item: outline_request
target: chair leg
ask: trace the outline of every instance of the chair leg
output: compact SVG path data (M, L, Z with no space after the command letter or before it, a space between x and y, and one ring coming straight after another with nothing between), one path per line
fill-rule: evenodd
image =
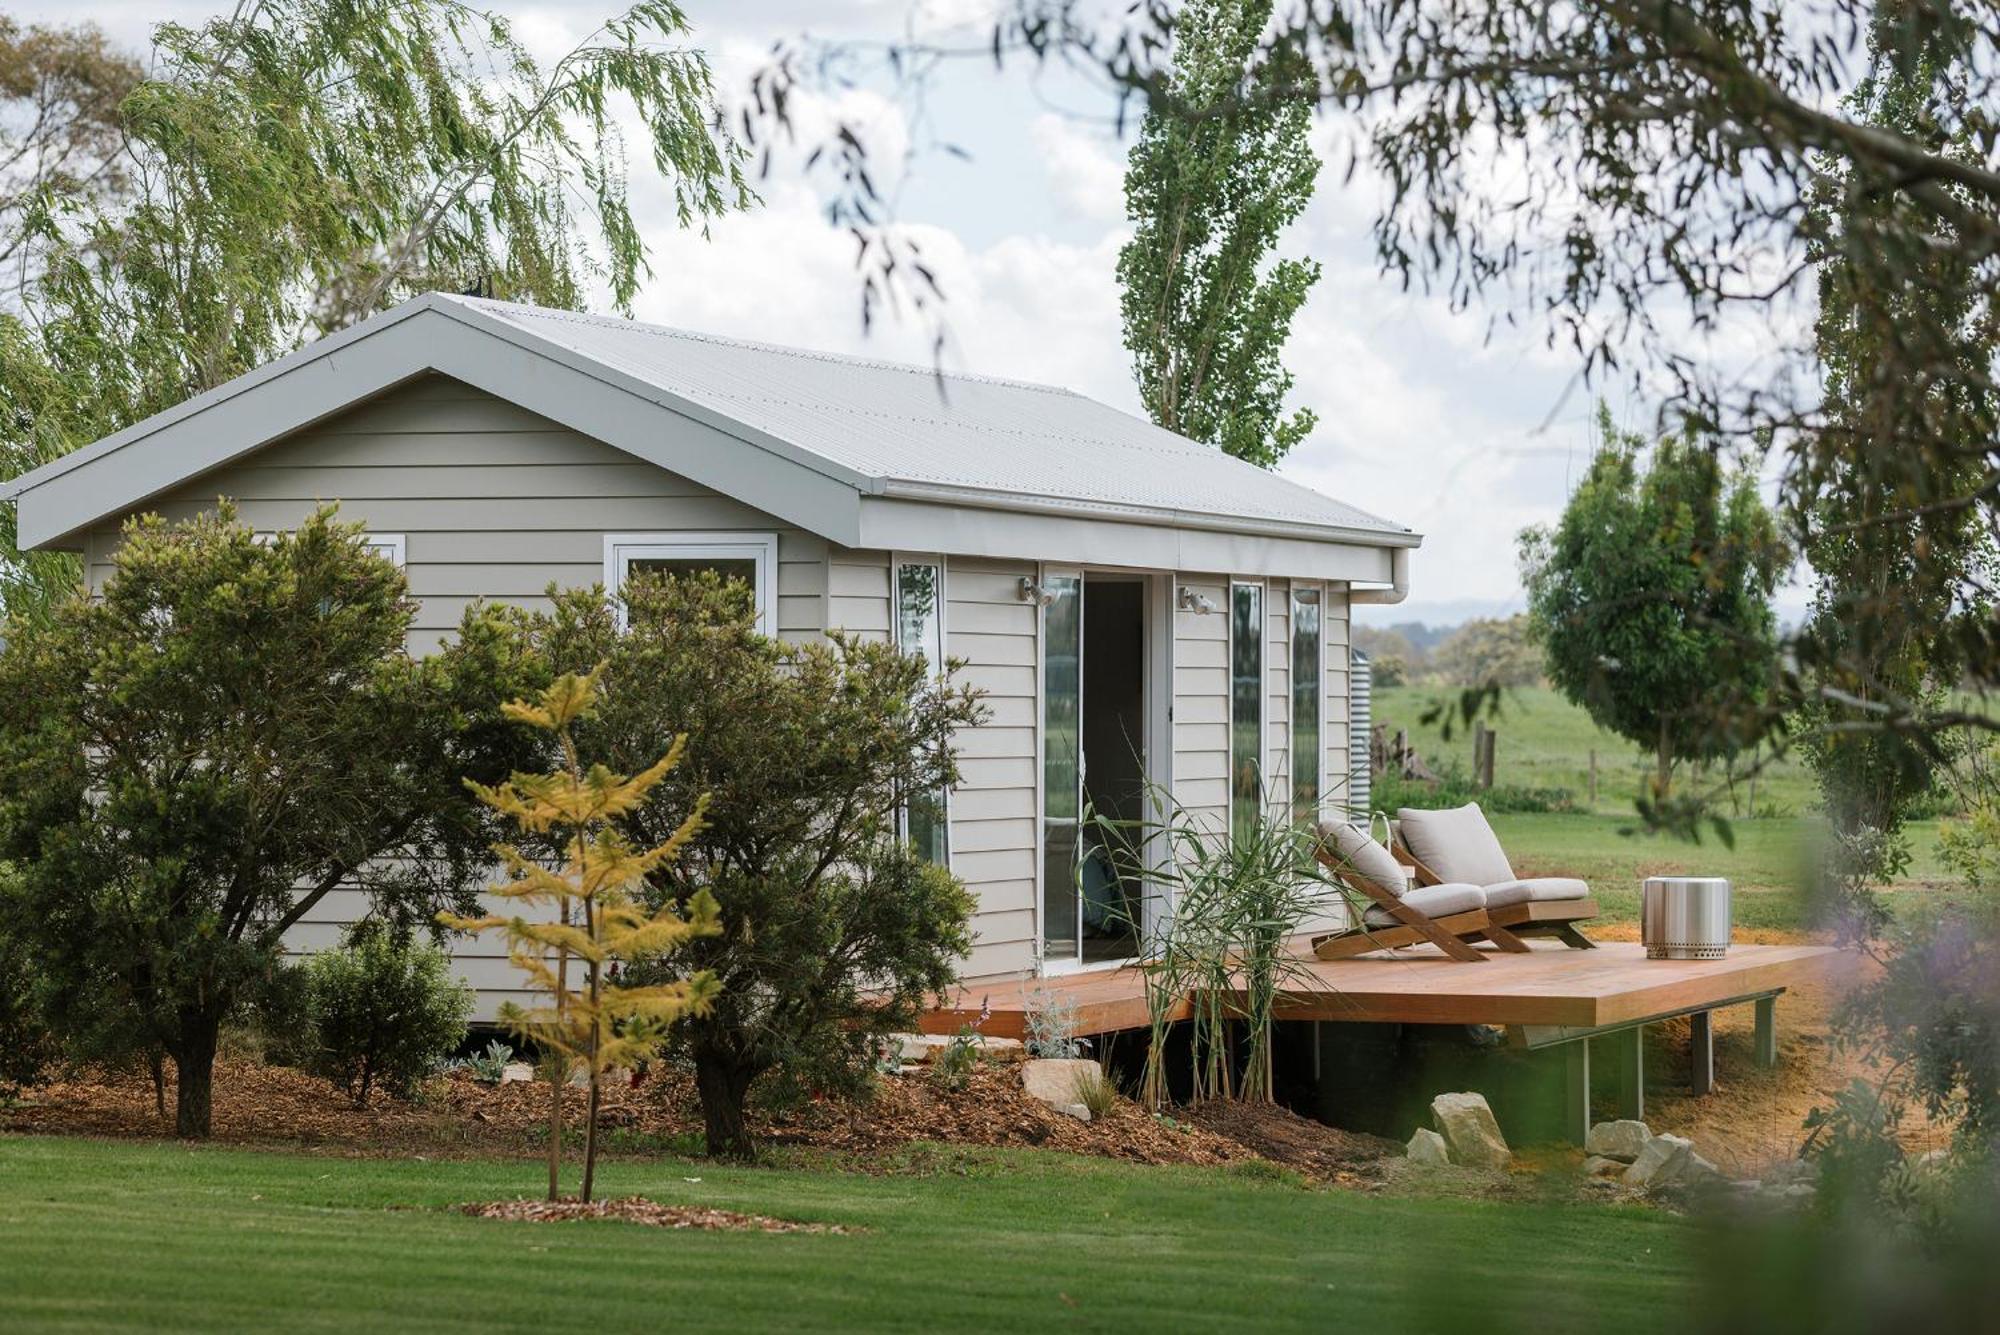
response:
M1527 953L1532 949L1523 939L1512 930L1492 923L1481 933L1500 950L1510 953Z
M1595 949L1597 945L1570 923L1563 922L1551 925L1553 933L1569 947L1577 949Z

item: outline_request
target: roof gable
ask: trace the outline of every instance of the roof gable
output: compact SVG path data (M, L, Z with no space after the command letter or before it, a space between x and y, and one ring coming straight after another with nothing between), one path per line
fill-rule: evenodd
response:
M161 493L427 372L449 375L840 544L859 545L863 500L887 498L1267 534L1371 546L1414 547L1421 539L1408 530L1066 390L710 337L611 319L431 293L312 345L13 481L0 496L19 499L22 545L56 545L103 519L131 512Z

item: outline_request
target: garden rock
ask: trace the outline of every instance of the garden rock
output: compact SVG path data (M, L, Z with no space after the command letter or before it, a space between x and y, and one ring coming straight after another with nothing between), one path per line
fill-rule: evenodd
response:
M1623 1181L1628 1185L1646 1188L1671 1185L1678 1182L1693 1154L1692 1142L1687 1139L1669 1134L1652 1136L1645 1144L1636 1159L1624 1172Z
M955 1035L912 1033L892 1033L884 1036L883 1042L890 1052L899 1052L899 1060L905 1064L928 1063L941 1051L959 1040ZM1023 1045L1019 1040L975 1034L971 1040L976 1049L988 1057L1010 1056L1022 1053Z
M1592 1155L1584 1160L1580 1170L1585 1176L1595 1178L1622 1175L1628 1165L1621 1160L1601 1155Z
M1069 1107L1083 1107L1078 1098L1079 1082L1102 1080L1102 1071L1095 1060L1085 1058L1069 1059L1046 1058L1027 1060L1021 1067L1022 1085L1028 1095L1060 1111L1067 1111ZM1085 1121L1089 1115L1085 1108Z
M529 1062L507 1062L502 1068L498 1083L503 1085L514 1083L532 1083L536 1077L535 1067Z
M1412 1162L1429 1166L1443 1166L1450 1162L1448 1147L1444 1138L1435 1131L1427 1128L1420 1128L1415 1131L1406 1148L1407 1156Z
M1512 1157L1485 1097L1476 1093L1446 1093L1435 1097L1430 1108L1438 1130L1449 1145L1451 1160L1462 1165L1491 1168L1504 1167Z
M1081 1103L1073 1102L1057 1105L1055 1110L1060 1113L1084 1122L1092 1121L1092 1114L1087 1106Z
M1587 1154L1624 1161L1628 1164L1636 1160L1647 1142L1653 1134L1645 1122L1631 1119L1598 1122L1589 1128L1584 1147Z

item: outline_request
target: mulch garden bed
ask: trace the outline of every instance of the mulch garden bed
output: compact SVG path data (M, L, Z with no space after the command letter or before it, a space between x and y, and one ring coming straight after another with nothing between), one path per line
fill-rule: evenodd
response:
M878 1081L872 1097L858 1101L826 1098L783 1113L753 1112L753 1128L762 1143L836 1152L865 1169L895 1170L892 1151L919 1141L968 1146L1043 1148L1151 1164L1213 1165L1272 1159L1313 1179L1353 1186L1380 1179L1382 1160L1400 1150L1389 1142L1330 1129L1281 1109L1216 1105L1158 1118L1126 1100L1087 1124L1027 1097L1011 1061L976 1067L962 1090L945 1089L921 1071ZM550 1089L542 1082L483 1085L461 1071L435 1078L416 1101L377 1095L364 1110L326 1082L296 1070L231 1056L218 1062L214 1094L213 1137L223 1143L318 1147L367 1153L465 1154L534 1152L546 1123ZM20 1103L0 1109L0 1131L171 1138L172 1122L157 1115L152 1086L143 1073L85 1071L30 1091ZM703 1126L689 1077L671 1070L607 1092L601 1123L605 1151L615 1154L686 1148ZM572 1124L581 1114L580 1090L565 1102Z
M474 1203L458 1206L458 1212L475 1217L520 1222L571 1222L581 1220L613 1220L660 1228L714 1231L756 1231L768 1233L849 1233L857 1231L843 1226L786 1220L705 1207L666 1205L637 1196L585 1203L573 1200L550 1201L522 1199Z

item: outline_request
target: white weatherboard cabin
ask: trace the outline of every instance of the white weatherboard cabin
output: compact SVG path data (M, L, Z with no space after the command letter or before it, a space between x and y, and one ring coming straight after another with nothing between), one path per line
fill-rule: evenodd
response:
M1062 973L1130 958L1136 944L1113 908L1127 888L1074 872L1083 795L1110 815L1138 817L1142 773L1223 828L1266 802L1305 811L1343 806L1349 771L1349 605L1401 599L1418 534L1066 390L696 335L627 321L431 294L317 343L13 481L22 547L80 552L93 588L106 578L124 519L142 511L183 519L229 496L248 525L278 531L330 500L405 568L418 611L413 650L452 632L472 598L537 604L548 585L617 587L632 569L714 567L752 582L764 626L790 640L838 628L965 661L964 678L984 691L991 719L960 737L963 783L949 796L947 829L928 841L979 899L968 980ZM461 942L458 959L487 1019L515 982L498 946ZM358 892L334 892L294 934L299 949L327 946L363 908Z

